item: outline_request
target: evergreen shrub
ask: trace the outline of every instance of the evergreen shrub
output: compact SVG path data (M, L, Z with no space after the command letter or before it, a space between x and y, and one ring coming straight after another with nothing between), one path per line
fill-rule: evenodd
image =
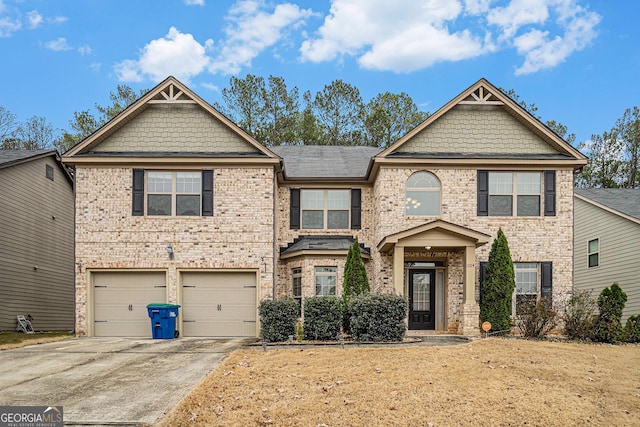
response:
M287 341L289 336L295 335L298 316L298 303L291 297L281 299L261 301L258 308L261 322L261 335L263 340L269 342L280 342Z
M402 341L406 330L405 320L407 313L407 303L403 297L389 294L368 294L351 298L348 305L351 335L354 341L374 341L378 342L393 341Z
M615 343L624 339L621 320L623 311L627 300L627 296L617 283L613 283L610 288L604 288L598 298L599 315L594 328L593 339L598 342Z
M340 331L342 320L342 304L340 298L333 296L318 296L305 299L304 304L304 335L305 339L316 340L335 340Z

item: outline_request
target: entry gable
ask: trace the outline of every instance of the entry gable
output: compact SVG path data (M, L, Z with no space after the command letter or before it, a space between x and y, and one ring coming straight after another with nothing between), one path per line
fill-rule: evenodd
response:
M386 236L378 243L377 247L380 252L387 253L393 250L394 246L423 246L428 245L434 248L441 247L454 247L465 246L469 244L473 244L478 247L490 242L491 236L465 227L441 220L435 220L418 226Z
M65 153L65 158L76 156L116 156L139 157L175 156L248 157L264 157L277 159L276 155L262 145L222 114L176 79L170 76L148 92L118 115L95 132Z
M574 163L576 168L586 163L586 157L556 134L501 91L483 78L475 83L395 143L378 155L376 159L391 158L505 159L548 159Z

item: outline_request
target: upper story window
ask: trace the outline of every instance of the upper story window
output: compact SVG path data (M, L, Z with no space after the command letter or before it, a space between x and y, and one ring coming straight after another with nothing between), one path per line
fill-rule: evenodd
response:
M588 242L588 268L597 267L599 264L599 239L593 239Z
M154 171L139 169L134 169L132 190L133 194L132 215L137 216L213 216L213 170L187 171Z
M410 176L406 185L406 214L409 216L438 216L440 213L440 183L434 175L428 172L417 172Z
M347 229L351 226L349 222L350 216L350 190L301 190L301 220L303 229Z
M541 173L537 172L489 172L489 195L488 212L490 216L540 216L541 212Z
M295 230L302 229L361 229L362 197L362 192L360 188L344 189L310 189L290 188L290 210L289 214L290 228Z
M201 173L188 171L176 172L154 171L149 171L147 174L147 215L157 215L196 216L201 214L200 197L201 199Z

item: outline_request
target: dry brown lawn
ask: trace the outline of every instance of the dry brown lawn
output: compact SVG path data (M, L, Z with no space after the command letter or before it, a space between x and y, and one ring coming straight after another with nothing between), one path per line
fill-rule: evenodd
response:
M640 346L617 346L491 338L450 347L400 347L396 348L332 347L293 349L241 349L234 352L216 368L161 421L161 426L199 425L232 426L269 425L278 426L557 426L640 426Z

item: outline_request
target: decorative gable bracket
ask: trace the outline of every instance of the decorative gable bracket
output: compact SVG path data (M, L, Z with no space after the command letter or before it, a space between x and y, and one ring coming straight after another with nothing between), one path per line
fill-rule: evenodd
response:
M161 91L160 91L158 95L148 102L150 104L165 104L169 103L172 104L176 103L191 104L196 104L196 101L189 97L181 90L177 89L174 84L170 84Z
M480 86L467 97L463 100L459 102L459 104L476 105L503 105L504 103L497 98L491 91L487 90L484 86Z

